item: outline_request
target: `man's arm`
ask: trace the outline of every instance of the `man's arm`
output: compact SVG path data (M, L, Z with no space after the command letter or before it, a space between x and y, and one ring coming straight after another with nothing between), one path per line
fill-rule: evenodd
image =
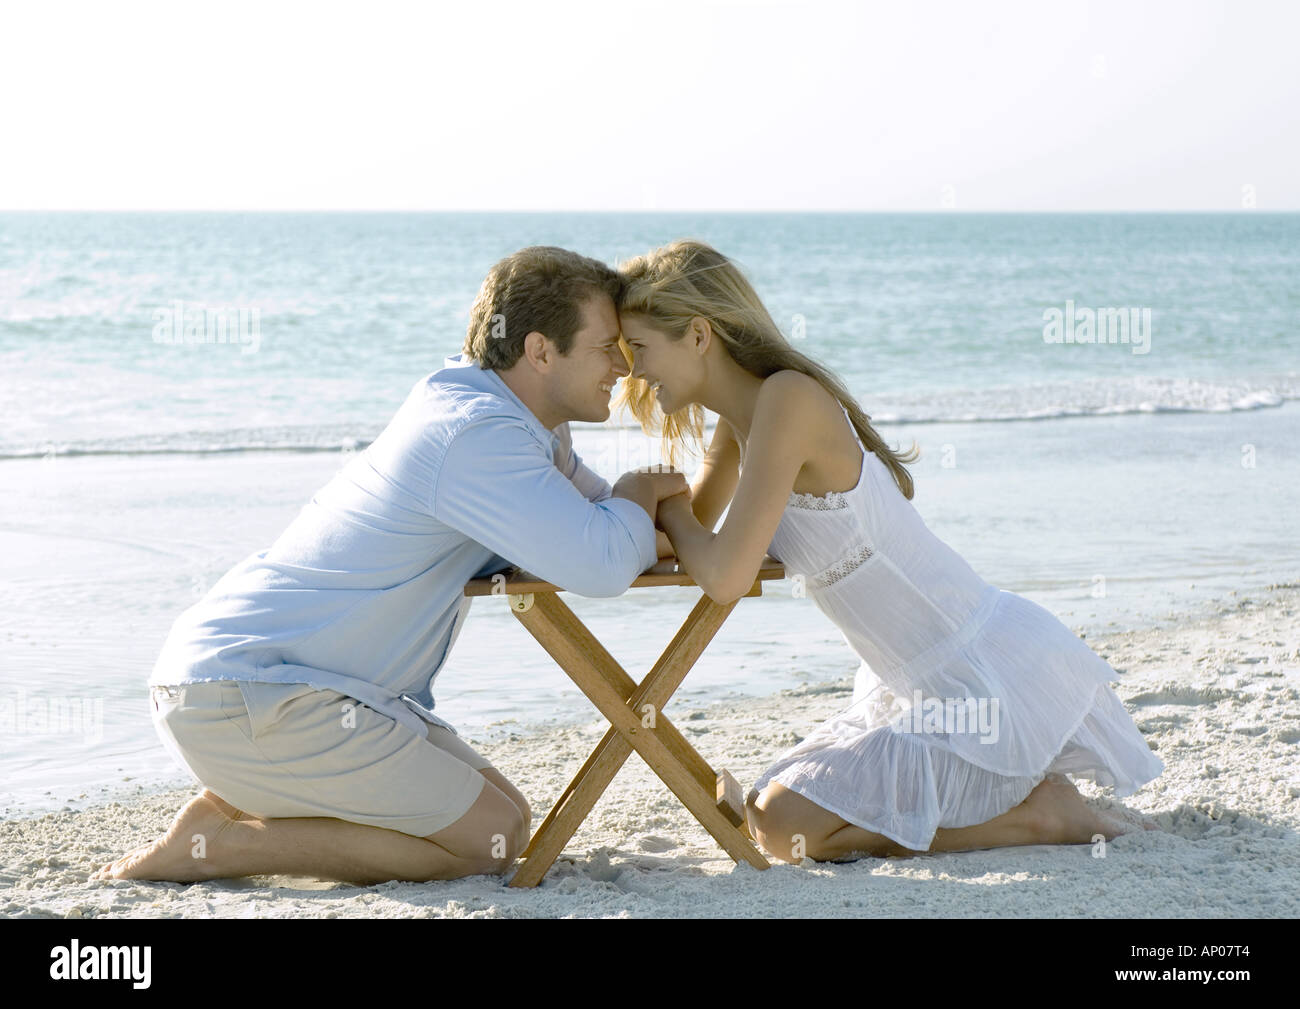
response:
M593 502L606 500L612 495L612 488L604 479L585 465L572 447L571 433L567 422L554 429L553 434L557 437L558 447L555 464L586 499Z
M432 502L433 516L535 576L585 596L620 595L640 573L657 560L655 527L644 505L616 494L604 501L590 501L556 465L548 446L543 446L522 422L506 416L493 416L471 422L455 436L440 467Z
M556 465L588 500L595 502L609 499L614 493L613 488L599 475L586 466L573 449L569 426L566 422L553 430L558 442ZM663 530L656 528L657 555L661 559L675 557L675 552L671 542ZM620 496L630 496L620 490Z
M553 430L558 442L556 465L585 498L594 502L608 500L614 493L613 488L600 475L589 468L573 449L569 426L566 422ZM663 529L656 529L657 554L660 559L675 557L675 550Z

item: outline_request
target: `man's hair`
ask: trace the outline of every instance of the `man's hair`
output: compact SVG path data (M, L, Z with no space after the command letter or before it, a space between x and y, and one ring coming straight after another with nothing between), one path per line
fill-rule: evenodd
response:
M618 272L598 261L558 247L535 246L522 249L496 263L489 271L472 306L463 353L482 368L505 370L513 367L523 353L524 339L529 332L538 331L554 342L561 355L567 355L582 321L580 303L601 292L608 295L616 306L622 294L623 281Z

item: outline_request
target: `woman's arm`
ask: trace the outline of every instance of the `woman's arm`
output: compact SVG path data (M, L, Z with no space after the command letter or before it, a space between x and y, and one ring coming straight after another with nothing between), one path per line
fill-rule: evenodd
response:
M739 479L740 455L738 443L728 422L719 416L713 437L699 468L692 490L692 511L699 523L708 530L713 530L735 493Z
M701 525L712 530L734 494L739 477L739 448L729 424L720 417L699 469L690 495L693 513ZM660 528L656 530L658 555L661 559L675 557L675 549L665 532Z
M747 459L723 526L716 534L701 523L685 493L661 500L657 523L665 530L685 568L710 597L720 603L733 601L748 591L758 573L800 471L811 455L824 424L827 394L815 380L795 372L780 372L765 380L757 399L748 442Z

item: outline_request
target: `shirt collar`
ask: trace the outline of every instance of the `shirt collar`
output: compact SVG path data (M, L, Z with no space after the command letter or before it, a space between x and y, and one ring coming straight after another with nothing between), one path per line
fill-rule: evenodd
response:
M530 424L544 439L553 443L562 429L567 429L567 423L561 425L554 430L548 430L535 415L509 387L495 370L479 368L476 362L462 354L446 357L444 367L450 369L454 368L471 369L474 377L469 383L479 388L487 388L516 405Z

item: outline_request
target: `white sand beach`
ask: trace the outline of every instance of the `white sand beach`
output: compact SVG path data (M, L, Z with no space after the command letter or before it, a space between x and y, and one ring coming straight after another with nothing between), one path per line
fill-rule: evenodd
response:
M1161 829L1124 834L1096 852L1092 846L1037 846L843 863L776 864L764 872L733 864L636 756L630 759L539 889L511 890L497 877L362 887L289 877L262 877L198 884L87 881L95 867L160 832L188 791L142 794L138 800L0 823L0 916L21 918L188 917L992 917L1141 918L1296 917L1300 909L1300 586L1287 584L1228 601L1215 616L1171 630L1134 630L1090 642L1122 674L1116 690L1167 770L1122 805L1153 817ZM791 689L770 697L667 712L713 765L728 768L746 788L775 756L848 701L850 681ZM515 737L482 748L533 802L535 826L599 739L605 726L594 719L586 726ZM1083 781L1079 790L1100 808L1118 803Z

